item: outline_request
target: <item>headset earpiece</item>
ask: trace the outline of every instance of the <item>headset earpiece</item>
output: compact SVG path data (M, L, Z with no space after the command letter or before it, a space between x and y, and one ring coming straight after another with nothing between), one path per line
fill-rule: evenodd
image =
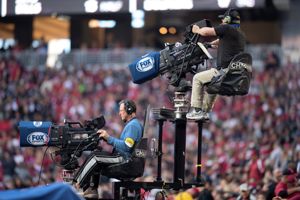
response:
M229 24L231 23L231 17L230 16L226 16L223 18L223 22Z
M130 115L134 112L136 111L136 109L134 103L128 100L125 100L124 103L125 109L127 114Z

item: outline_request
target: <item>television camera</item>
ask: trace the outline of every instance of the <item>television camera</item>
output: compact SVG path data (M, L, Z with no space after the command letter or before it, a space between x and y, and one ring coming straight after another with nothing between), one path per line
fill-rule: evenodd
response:
M207 49L208 45L204 45L202 39L199 34L192 33L192 27L194 24L200 27L211 27L211 22L205 19L190 25L186 27L186 30L184 34L184 39L183 43L177 42L173 44L164 44L166 45L165 49L164 49L159 52L152 52L143 56L132 63L129 67L134 83L139 84L143 83L156 77L159 75L163 75L166 74L169 81L169 84L177 88L177 91L184 91L188 89L184 79L187 72L196 73L199 65L204 63L205 60L212 58Z
M169 84L175 87L174 105L175 109L175 118L185 118L185 114L188 109L188 101L185 97L187 91L191 90L191 86L185 78L187 73L197 73L199 67L206 60L213 58L207 50L210 45L204 43L203 38L198 34L192 33L192 27L194 24L200 27L211 27L211 22L205 19L187 26L184 35L184 39L183 43L177 42L174 44L166 44L166 48L158 52L153 52L146 54L129 65L130 72L134 83L141 84L158 76L159 75L164 75L168 78Z
M101 116L91 120L85 120L83 124L79 122L65 121L63 125L56 125L51 122L47 121L19 121L20 139L20 147L38 147L43 146L56 147L54 152L55 156L60 156L59 164L66 170L75 170L78 166L78 162L77 158L80 157L83 151L91 151L98 148L98 143L100 139L97 133L97 130L105 126L105 118Z

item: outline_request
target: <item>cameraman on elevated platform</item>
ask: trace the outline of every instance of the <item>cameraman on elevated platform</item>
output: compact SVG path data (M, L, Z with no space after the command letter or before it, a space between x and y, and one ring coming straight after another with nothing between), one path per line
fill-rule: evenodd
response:
M91 155L87 159L84 164L80 167L74 179L74 182L77 182L78 185L83 188L84 192L84 197L89 198L98 199L98 193L97 188L98 188L101 171L110 166L127 162L131 158L135 145L141 140L143 132L143 128L141 124L136 117L136 105L133 101L129 100L124 100L119 103L119 114L122 120L126 124L119 138L114 137L109 135L106 130L101 129L97 131L99 137L105 140L106 142L114 147L114 149L112 153L101 151L93 151Z
M210 83L214 77L219 76L227 70L230 63L235 56L243 52L244 52L246 41L244 34L240 31L240 17L239 12L233 9L230 9L225 12L225 14L218 17L222 17L222 23L215 27L204 27L200 28L194 24L191 31L205 37L210 37L215 36L219 38L208 44L213 48L218 48L217 55L217 68L212 68L208 70L195 74L193 78L192 90L191 99L191 108L189 112L186 116L187 119L196 120L209 120L209 113L212 108L218 94L210 94L204 91L204 85Z

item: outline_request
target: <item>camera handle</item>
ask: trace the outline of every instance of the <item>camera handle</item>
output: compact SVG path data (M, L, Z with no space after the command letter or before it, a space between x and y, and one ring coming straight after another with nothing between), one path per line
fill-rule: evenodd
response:
M72 127L71 125L79 125L82 129L83 127L83 125L79 122L77 122L67 121L65 118L64 123L65 124L67 124Z

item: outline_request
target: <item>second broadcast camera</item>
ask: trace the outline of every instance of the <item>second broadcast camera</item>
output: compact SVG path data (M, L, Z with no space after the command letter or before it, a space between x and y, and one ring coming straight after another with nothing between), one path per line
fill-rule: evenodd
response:
M51 122L47 121L22 121L19 123L20 137L20 147L34 147L47 146L56 148L55 152L55 156L60 156L60 164L64 169L71 170L78 168L78 163L77 158L80 157L83 151L92 151L98 147L98 143L100 139L97 133L97 130L103 128L105 125L105 120L103 116L90 120L86 120L83 124L77 121L76 122L70 121L65 121L63 125L56 125Z

